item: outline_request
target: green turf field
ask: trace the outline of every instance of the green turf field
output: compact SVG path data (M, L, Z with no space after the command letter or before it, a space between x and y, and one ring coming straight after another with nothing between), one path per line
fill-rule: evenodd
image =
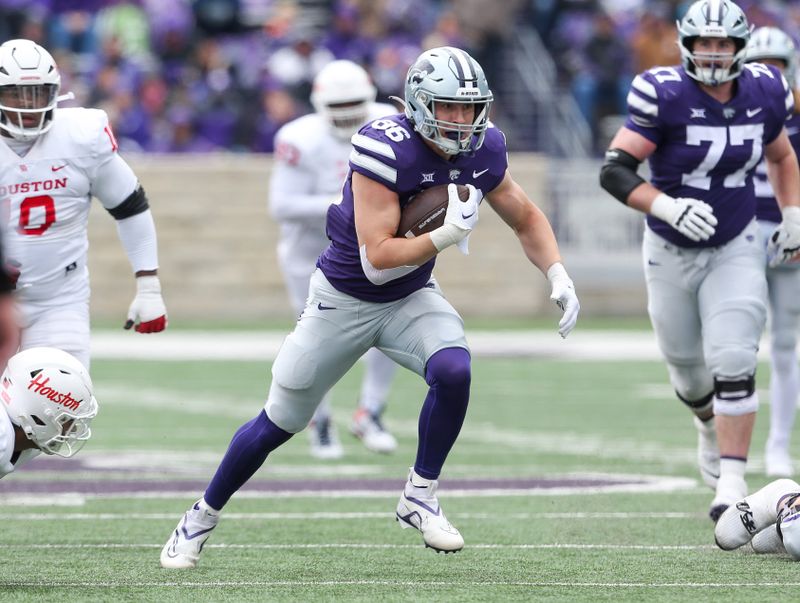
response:
M475 359L472 400L465 427L441 478L440 501L467 541L463 552L445 556L424 548L418 532L398 529L393 510L416 447L415 421L425 390L419 377L402 370L393 391L385 421L399 438L400 448L393 456L374 456L346 433L361 375L359 366L335 389L334 406L347 457L327 465L309 458L305 433L297 436L273 455L252 481L295 480L297 486L274 494L244 491L230 502L195 571L166 571L158 566L159 551L186 507L199 496L236 427L259 412L269 379L268 365L250 362L169 362L95 361L92 372L101 409L90 444L73 460L50 460L38 470L34 463L0 482L2 534L0 538L0 601L74 600L79 601L529 601L533 600L652 601L760 601L784 599L800 586L797 567L786 558L725 553L714 548L712 524L705 516L712 492L701 486L694 464L695 432L688 414L671 395L663 365L655 362L557 362L538 359ZM598 479L598 475L634 481L637 475L655 476L648 484L673 484L678 490L601 492L589 484L556 493L448 493L447 480L490 478ZM363 480L366 485L355 495L297 491L307 481ZM760 472L768 406L757 425L749 483L752 490L768 481ZM83 496L80 492L112 489L111 483L130 492L122 496ZM369 489L370 482L395 479L396 489ZM767 368L761 367L761 387L766 386Z

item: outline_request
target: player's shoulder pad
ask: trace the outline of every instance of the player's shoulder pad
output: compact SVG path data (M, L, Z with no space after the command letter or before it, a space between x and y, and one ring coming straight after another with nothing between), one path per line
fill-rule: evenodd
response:
M652 127L657 124L663 104L673 102L683 94L689 78L680 66L661 66L650 69L635 76L632 82L627 98L628 111L631 119L635 124L645 127Z
M329 128L323 117L316 113L311 113L295 119L287 123L280 128L276 134L276 142L280 141L294 146L300 149L311 148L324 136L326 136Z
M100 135L109 125L108 117L105 111L101 109L76 107L72 108L60 108L55 111L54 129L58 129L59 133L67 136L69 141L80 147L87 147L90 151Z
M400 114L399 113L396 107L387 103L379 103L371 103L368 114L370 121L386 117L389 117Z
M490 121L489 120L484 140L483 145L488 151L506 154L507 150L507 142L505 134Z
M755 96L772 100L771 104L780 115L787 111L790 115L794 112L794 97L792 89L785 78L776 66L754 62L745 64L740 79L740 85L756 88Z
M350 164L354 170L390 186L396 185L398 180L398 172L414 163L417 151L416 135L402 115L397 114L373 120L363 126L351 139L353 149L350 155Z
M318 155L317 150L327 138L331 136L329 125L322 116L316 113L311 113L290 121L281 127L276 134L274 142L276 157L291 165L300 165L307 161L313 161Z

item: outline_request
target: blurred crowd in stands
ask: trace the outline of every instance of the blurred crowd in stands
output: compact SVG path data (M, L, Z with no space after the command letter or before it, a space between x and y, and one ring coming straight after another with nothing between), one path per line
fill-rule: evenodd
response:
M633 74L654 65L678 63L675 22L691 2L659 0L0 0L0 41L20 36L38 41L53 53L62 71L62 91L72 91L77 98L66 104L101 107L109 113L122 149L152 152L271 151L274 133L284 123L311 110L308 100L312 79L321 66L335 58L351 59L368 68L383 100L402 93L402 83L409 64L423 49L446 44L466 48L483 64L497 99L496 110L502 114L505 89L514 84L503 64L514 28L535 28L555 62L561 88L572 92L582 114L595 131L604 116L624 113L627 90ZM796 35L800 17L800 2L740 1L755 25L774 24Z
M552 56L559 74L560 84L571 91L582 114L593 129L595 137L599 136L598 128L605 117L625 115L627 94L633 75L658 65L675 65L680 63L676 24L694 0L532 0L533 10L531 20ZM800 1L750 0L735 0L745 11L753 27L772 25L781 28L797 41L800 30ZM616 131L617 122L610 128Z

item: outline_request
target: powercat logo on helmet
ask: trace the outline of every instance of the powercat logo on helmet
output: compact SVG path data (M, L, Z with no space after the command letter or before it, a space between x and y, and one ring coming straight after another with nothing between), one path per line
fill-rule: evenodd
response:
M54 403L60 405L69 410L78 410L81 401L72 397L70 393L62 393L46 385L50 379L49 377L44 378L40 371L30 382L28 388L45 397Z

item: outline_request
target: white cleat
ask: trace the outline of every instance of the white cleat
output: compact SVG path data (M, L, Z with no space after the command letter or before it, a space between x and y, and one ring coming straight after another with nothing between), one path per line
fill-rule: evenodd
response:
M350 428L351 433L356 437L359 438L367 449L373 452L388 454L394 452L397 447L397 441L393 435L384 427L379 416L373 415L366 410L359 408L354 415Z
M343 448L338 437L338 433L334 424L329 418L322 421L312 421L309 426L310 453L312 457L322 460L336 460L342 458L344 454Z
M765 472L768 477L790 477L794 475L794 467L790 456L788 450L771 448L768 445L765 456Z
M723 480L719 480L715 495L710 506L709 517L716 523L728 508L734 506L747 495L747 486L744 478L735 476L728 476Z
M701 476L706 485L715 490L716 488L720 473L720 455L717 441L716 430L713 418L705 422L694 416L694 423L698 433L698 445L697 452L698 464Z
M201 498L183 516L162 550L160 557L160 563L163 568L172 569L190 569L196 567L203 547L211 532L216 526L220 514L211 510Z
M753 540L761 531L765 533L758 539L764 543L759 545L767 548L769 536L768 529L773 529L778 517L777 503L787 494L795 491L799 485L795 482L787 479L781 479L770 483L756 492L737 501L722 514L715 527L715 539L719 547L725 550L733 550Z
M754 518L753 510L747 500L741 500L728 506L718 518L715 528L715 541L720 548L727 551L734 550L751 541L759 529Z
M449 523L442 510L436 495L438 481L425 479L416 475L412 469L411 473L398 503L396 511L397 520L403 529L414 528L421 532L426 547L431 548L438 552L454 553L462 549L464 545L463 538L457 529Z

